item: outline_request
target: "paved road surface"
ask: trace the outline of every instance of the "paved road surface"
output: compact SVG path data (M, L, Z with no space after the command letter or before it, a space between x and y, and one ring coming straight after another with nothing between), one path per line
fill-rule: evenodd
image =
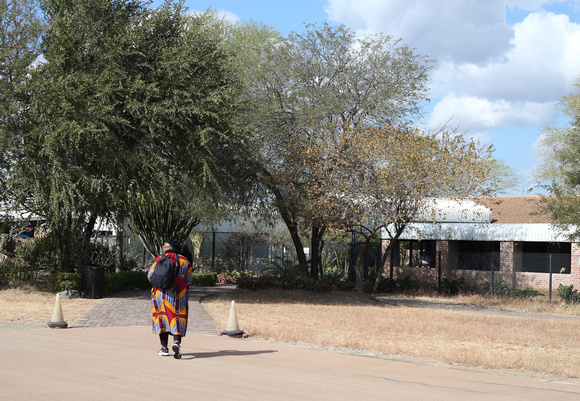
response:
M192 297L192 329L183 340L183 356L181 360L155 355L159 346L157 337L151 334L149 316L149 297L145 292L104 299L71 328L0 331L0 400L149 400L174 399L211 401L216 400L454 400L580 400L580 386L572 383L554 382L519 376L354 355L246 339L235 339L218 335L218 331L196 300L205 293L201 288ZM128 308L132 315L121 323L119 308Z

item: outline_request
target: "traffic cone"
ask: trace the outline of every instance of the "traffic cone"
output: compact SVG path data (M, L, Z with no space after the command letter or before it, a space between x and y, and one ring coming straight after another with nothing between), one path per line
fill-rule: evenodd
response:
M244 332L239 329L235 301L232 301L228 320L226 330L221 332L221 335L227 335L227 336L239 338L243 336Z
M59 294L56 294L55 306L51 320L51 321L48 322L48 326L52 328L67 328L68 324L64 321L62 310L61 302Z

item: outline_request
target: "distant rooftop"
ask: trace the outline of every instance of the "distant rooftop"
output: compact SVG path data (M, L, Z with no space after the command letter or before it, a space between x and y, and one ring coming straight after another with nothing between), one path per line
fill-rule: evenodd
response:
M524 224L551 223L550 217L540 213L538 206L541 198L540 196L517 196L513 197L478 198L476 202L489 208L492 212L492 223L505 224Z

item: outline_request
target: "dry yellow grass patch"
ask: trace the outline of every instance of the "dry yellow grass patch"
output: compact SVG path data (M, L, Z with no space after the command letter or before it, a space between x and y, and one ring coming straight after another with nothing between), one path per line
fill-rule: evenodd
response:
M435 302L441 302L458 304L512 311L550 314L566 316L580 316L580 305L574 304L568 305L562 302L559 296L554 292L552 295L552 301L550 304L548 295L525 299L498 297L484 297L477 295L460 295L452 298L444 297L413 297Z
M383 355L409 357L473 367L504 369L559 378L580 378L580 343L577 336L580 331L580 321L572 321L480 314L476 313L384 305L353 293L339 293L315 294L297 291L284 292L278 291L245 292L240 290L204 300L203 306L214 320L219 330L225 329L232 299L236 301L240 329L250 336L258 339L356 351Z
M47 292L42 292L32 289L2 289L0 292L0 329L14 329L47 327L47 323L51 320L55 305L55 294ZM70 325L96 304L100 300L96 299L86 299L78 298L76 299L61 299L62 308L64 320Z

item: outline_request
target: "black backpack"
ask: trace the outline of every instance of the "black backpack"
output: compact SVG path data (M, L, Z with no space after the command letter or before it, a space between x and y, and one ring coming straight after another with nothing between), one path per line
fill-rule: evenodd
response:
M173 261L165 255L162 255L160 260L156 264L150 279L152 285L157 288L164 290L170 289L174 285L175 273L175 265ZM179 256L176 253L177 263L179 266Z

